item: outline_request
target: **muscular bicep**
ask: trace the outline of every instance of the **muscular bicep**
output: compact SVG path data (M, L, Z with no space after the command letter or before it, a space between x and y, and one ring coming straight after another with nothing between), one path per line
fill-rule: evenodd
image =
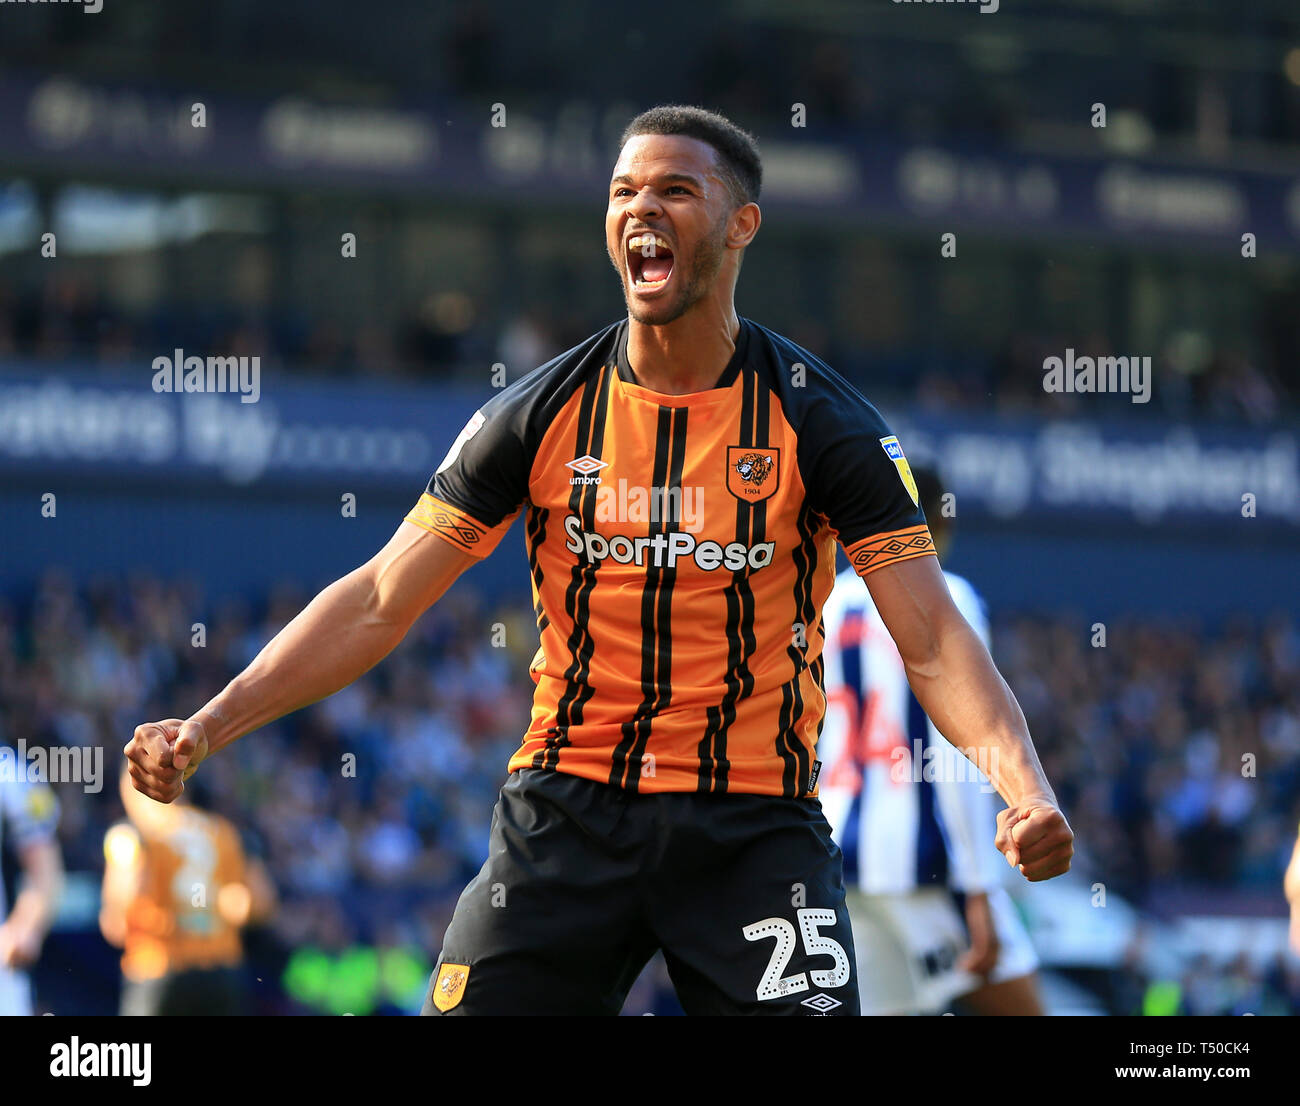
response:
M480 559L458 548L440 536L409 521L403 521L388 543L362 569L374 590L376 608L388 619L409 626L448 589L463 572Z
M965 629L974 634L953 601L937 558L926 556L892 563L869 573L865 578L874 603L893 639L904 662L910 668L921 668L936 659L944 635L954 629Z

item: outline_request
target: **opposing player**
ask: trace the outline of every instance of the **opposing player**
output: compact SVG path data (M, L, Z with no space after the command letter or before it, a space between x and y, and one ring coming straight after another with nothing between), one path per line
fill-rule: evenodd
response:
M373 560L324 590L229 686L192 716L139 727L126 749L136 787L164 803L180 793L184 774L249 730L342 688L383 658L462 572L492 551L521 510L541 642L529 672L536 685L533 714L494 813L489 860L458 901L424 1007L427 1013L617 1013L641 966L660 947L687 1013L856 1013L859 1006L839 855L817 801L816 741L823 713L820 609L833 584L836 538L869 584L926 708L957 739L1000 749L998 785L1011 807L1000 824L998 846L1028 879L1047 879L1069 868L1072 840L1013 698L947 592L899 443L869 402L811 353L735 313L734 291L743 255L760 228L761 159L752 138L723 118L696 108L664 107L639 115L628 127L611 179L605 223L607 252L621 281L629 315L496 394L468 423L392 540Z
M119 790L128 819L111 827L104 837L105 865L101 901L100 928L107 942L123 949L121 964L124 982L120 1008L122 1016L234 1015L248 1012L249 999L240 929L269 916L274 904L274 890L261 864L245 857L236 829L227 820L186 802L164 807L135 791L124 769Z
M1003 884L1009 869L992 844L996 815L994 791L975 765L989 762L976 748L973 762L959 754L928 719L908 684L904 662L857 573L847 570L839 576L825 608L827 718L819 748L827 766L821 793L822 806L843 851L864 1014L943 1013L959 998L976 1014L1042 1014L1037 994L1037 956ZM941 511L942 487L934 471L917 468L914 480L940 557L951 541L951 520ZM990 634L983 601L966 579L946 571L944 576L956 607L988 647Z
M33 1011L31 982L25 970L36 962L55 914L63 881L62 859L55 834L59 815L58 801L48 784L21 776L10 779L0 778L0 841L6 831L21 868L20 887L12 911L6 912L4 885L0 887L0 1016L30 1016Z

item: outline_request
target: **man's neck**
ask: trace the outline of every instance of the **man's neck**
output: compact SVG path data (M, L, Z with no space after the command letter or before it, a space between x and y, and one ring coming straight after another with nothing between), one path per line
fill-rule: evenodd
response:
M739 321L732 303L725 306L700 311L701 304L666 326L652 326L629 320L627 358L639 384L647 389L667 395L681 395L713 388L733 356L739 332Z

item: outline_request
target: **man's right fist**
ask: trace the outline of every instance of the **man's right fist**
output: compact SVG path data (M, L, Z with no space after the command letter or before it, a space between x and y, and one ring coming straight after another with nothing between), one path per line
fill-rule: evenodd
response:
M159 802L170 803L184 791L184 780L191 776L208 751L207 737L201 722L173 718L137 727L131 740L123 749L129 763L128 772L137 791Z

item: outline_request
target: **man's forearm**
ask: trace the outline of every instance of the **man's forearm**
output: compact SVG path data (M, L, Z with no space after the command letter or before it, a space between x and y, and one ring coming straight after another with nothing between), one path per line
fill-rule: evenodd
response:
M384 612L371 576L361 568L328 586L264 647L252 663L192 717L201 723L208 742L208 755L262 725L324 698L356 680L391 652L407 633L410 623Z
M1040 794L1055 803L1055 797L1034 748L1023 713L978 636L964 620L958 620L943 630L929 659L906 665L908 680L923 709L946 739L990 777L990 781L1009 806L1018 806L1027 797Z
M184 781L206 757L259 726L326 697L356 680L395 648L412 625L478 558L411 520L404 520L386 545L364 565L326 588L271 641L251 664L220 693L188 718L171 718L138 725L124 749L133 788L158 803L172 803L184 789Z

